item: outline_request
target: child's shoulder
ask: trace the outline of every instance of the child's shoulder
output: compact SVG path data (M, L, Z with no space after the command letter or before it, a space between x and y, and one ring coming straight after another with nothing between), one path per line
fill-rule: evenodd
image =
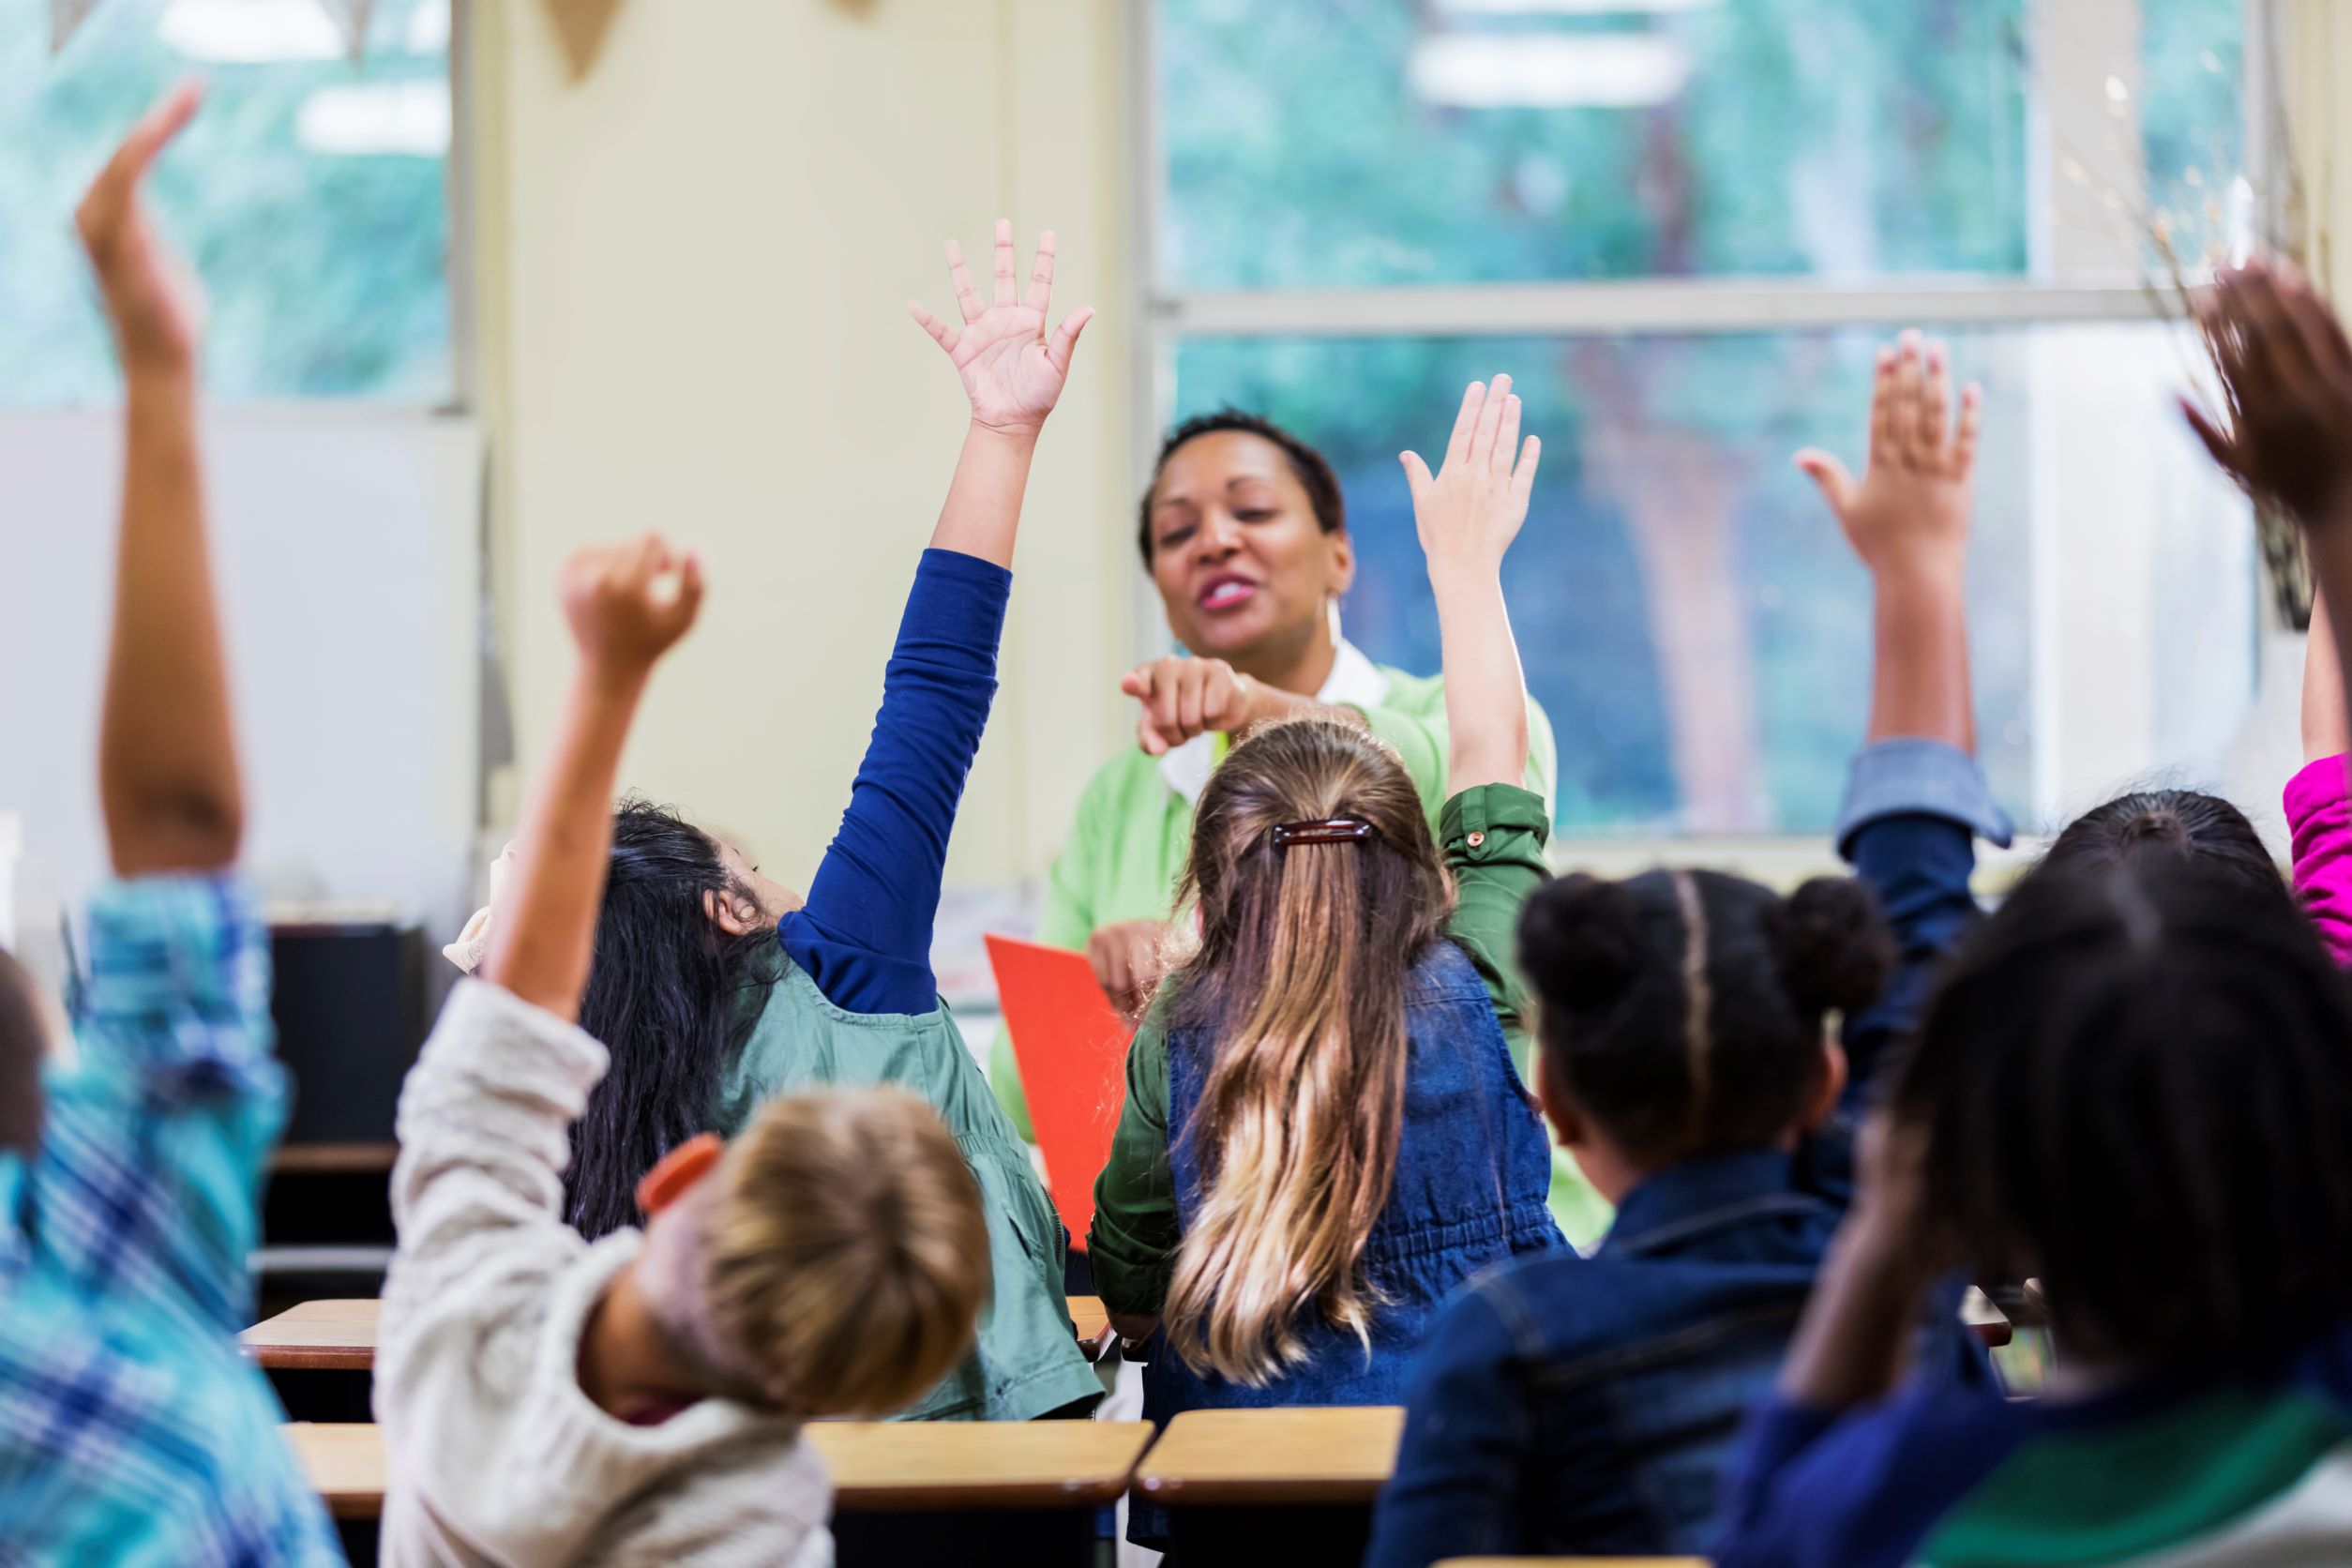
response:
M1744 1361L1758 1344L1777 1362L1779 1343L1792 1328L1810 1286L1810 1271L1770 1265L1637 1257L1584 1256L1564 1248L1499 1263L1469 1282L1453 1309L1483 1315L1508 1339L1513 1356L1558 1380L1604 1379L1633 1370L1733 1356Z

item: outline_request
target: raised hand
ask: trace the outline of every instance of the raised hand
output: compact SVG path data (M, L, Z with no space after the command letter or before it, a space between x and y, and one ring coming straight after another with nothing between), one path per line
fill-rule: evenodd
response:
M659 535L650 534L634 542L581 549L565 563L559 580L560 602L587 665L622 675L641 675L692 626L704 589L699 556L676 551Z
M160 240L140 197L142 180L159 154L193 117L203 98L200 85L193 81L182 83L148 111L130 131L85 193L76 214L77 228L97 277L127 376L143 370L185 369L193 363L204 316L202 291L182 262Z
M1540 442L1531 436L1520 445L1521 406L1507 375L1498 375L1490 387L1474 382L1466 390L1440 471L1434 478L1421 458L1411 450L1399 455L1413 496L1416 522L1439 617L1449 738L1448 790L1456 793L1484 784L1522 782L1528 752L1527 696L1500 580L1501 561L1524 522L1540 456Z
M1056 403L1067 377L1078 339L1093 313L1090 306L1077 309L1048 338L1056 241L1051 230L1043 232L1025 294L1017 294L1016 260L1010 220L999 219L995 230L993 302L984 306L957 242L947 241L946 255L963 325L953 329L911 300L908 310L947 353L964 383L975 423L1005 434L1034 438Z
M2217 462L2251 493L2277 502L2307 527L2327 523L2352 505L2352 347L2335 315L2298 273L2256 263L2221 277L2199 303L2198 320L2223 384L2226 425L2183 398L2183 412Z
M1817 486L1857 553L1874 573L1909 562L1926 562L1959 572L1965 562L1972 509L1973 468L1982 416L1982 389L1972 383L1960 393L1955 422L1948 351L1943 343L1908 330L1877 355L1866 468L1859 483L1836 457L1815 447L1799 452L1793 460Z
M1511 393L1511 377L1498 374L1491 388L1474 382L1468 387L1439 474L1434 478L1423 460L1412 450L1399 455L1411 490L1419 538L1433 568L1447 561L1497 568L1525 520L1540 456L1540 439L1530 436L1520 445L1521 400Z

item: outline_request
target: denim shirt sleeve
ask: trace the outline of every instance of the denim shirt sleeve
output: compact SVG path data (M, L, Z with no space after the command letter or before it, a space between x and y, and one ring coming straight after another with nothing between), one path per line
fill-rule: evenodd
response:
M1182 1232L1168 1153L1168 1064L1164 1006L1155 1006L1138 1032L1127 1056L1125 1097L1108 1159L1094 1185L1095 1210L1087 1246L1096 1290L1110 1312L1139 1316L1156 1313L1165 1300Z
M1378 1498L1367 1568L1422 1568L1437 1560L1461 1556L1504 1555L1522 1551L1522 1492L1532 1431L1527 1382L1518 1366L1510 1322L1492 1297L1495 1285L1475 1284L1455 1299L1433 1326L1412 1365L1406 1395L1407 1424L1392 1477Z
M1970 885L1975 867L1974 838L1981 834L2005 843L2010 829L1972 757L1953 746L1925 739L1896 739L1867 746L1854 761L1838 830L1840 850L1877 898L1897 942L1897 966L1880 1001L1846 1020L1843 1040L1850 1073L1839 1109L1808 1151L1809 1185L1842 1202L1851 1198L1853 1140L1862 1115L1878 1095L1888 1068L1916 1026L1941 963L1983 917Z
M1998 847L2008 848L2014 835L2012 822L1994 799L1977 759L1947 742L1921 737L1896 737L1867 745L1853 760L1833 836L1841 855L1855 860L1855 837L1877 819L1892 815L1921 814L1945 818Z
M45 1244L92 1290L177 1300L226 1333L244 1328L251 1296L246 1260L258 1241L258 1196L264 1166L283 1123L285 1078L273 1055L269 935L248 891L233 877L174 876L136 879L102 888L88 912L90 976L75 1021L75 1059L52 1068L38 1191Z

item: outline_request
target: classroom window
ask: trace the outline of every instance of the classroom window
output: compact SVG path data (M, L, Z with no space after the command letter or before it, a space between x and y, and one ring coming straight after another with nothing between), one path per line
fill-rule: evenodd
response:
M1982 750L1997 792L2027 824L2160 761L2219 761L2254 689L2260 585L2241 507L2184 437L2169 401L2195 352L2176 327L2150 320L2145 284L2168 279L2158 227L2191 270L2246 234L2259 216L2247 169L2246 22L2240 0L2096 0L2106 30L2023 0L1961 0L1892 8L1850 0L1325 0L1272 8L1226 0L1156 0L1146 31L1153 311L1146 379L1160 425L1229 403L1265 412L1323 447L1342 475L1362 565L1346 628L1378 660L1433 671L1440 650L1395 450L1440 444L1465 381L1511 370L1546 443L1545 472L1508 586L1531 686L1558 730L1564 834L1817 834L1830 823L1867 706L1868 583L1790 453L1818 444L1860 465L1873 347L1899 324L1943 334L1995 411L1983 453L1970 601ZM2081 626L2095 625L2155 694L2126 724L2075 724L2092 681Z
M1180 287L1297 286L1709 275L1874 276L1910 272L2020 272L2026 267L2023 0L1905 5L1796 0L1603 8L1316 0L1270 7L1239 0L1161 0L1157 36L1167 196L1161 276Z
M113 397L113 359L68 221L81 188L130 121L171 83L193 72L206 79L209 104L152 181L159 218L203 278L210 306L205 370L211 393L227 400L354 399L439 406L454 398L447 187L452 121L449 0L376 0L365 60L355 65L317 0L107 0L53 58L46 8L27 1L0 6L0 405L72 405Z

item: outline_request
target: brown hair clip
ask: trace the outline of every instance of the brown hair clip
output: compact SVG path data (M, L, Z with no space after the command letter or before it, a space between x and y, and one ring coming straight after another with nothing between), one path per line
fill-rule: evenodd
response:
M1272 847L1278 852L1299 844L1362 842L1377 837L1378 831L1371 822L1358 818L1344 817L1279 824L1272 830Z

